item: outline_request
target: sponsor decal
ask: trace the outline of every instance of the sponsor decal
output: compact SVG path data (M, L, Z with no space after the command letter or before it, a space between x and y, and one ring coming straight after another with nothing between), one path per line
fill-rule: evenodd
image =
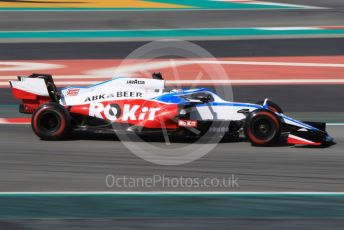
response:
M125 91L118 91L120 92L116 92L117 97L142 97L142 93L141 92Z
M127 80L127 84L145 84L145 81L143 80L139 80L135 79L137 80Z
M105 94L100 94L102 95L97 95L91 96L86 98L85 102L91 102L92 101L104 99L105 100L106 99Z
M179 120L178 123L179 126L181 127L196 128L197 126L197 121L191 120Z
M67 96L77 96L78 94L80 89L68 89L67 94Z
M160 108L156 108L142 107L140 105L136 105L124 104L123 107L123 111L121 111L121 109L119 105L115 104L109 104L105 106L101 103L91 103L89 109L89 116L105 119L112 121L116 121L121 115L122 117L122 121L130 121L128 120L134 121L139 120L137 121L146 120L153 121L157 112L161 109Z
M140 98L142 97L142 93L141 92L129 91L118 91L118 92L107 94L103 94L91 96L86 98L85 101L86 102L90 102L99 100L103 100L117 97L118 98Z

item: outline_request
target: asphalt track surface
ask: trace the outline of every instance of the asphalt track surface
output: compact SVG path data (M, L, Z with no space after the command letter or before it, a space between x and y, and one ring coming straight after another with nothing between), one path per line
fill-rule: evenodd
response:
M328 126L329 133L336 139L337 144L327 148L307 148L287 146L267 147L269 148L255 147L244 141L236 143L219 143L210 153L198 160L181 166L171 166L155 165L139 158L130 151L112 135L106 134L93 134L77 133L73 140L54 142L40 141L32 132L30 126L0 125L1 160L0 164L1 184L1 191L119 191L123 190L140 191L190 191L194 190L201 191L322 191L343 191L343 181L344 177L342 173L344 136L343 126ZM164 175L168 177L221 178L229 177L233 174L238 177L239 187L204 187L195 189L191 187L166 187L157 185L151 188L147 187L106 187L105 178L110 174L117 176L140 177L147 177L155 175ZM186 145L185 143L173 143L169 146L159 141L148 142L153 146L163 149L172 148L181 153L179 148ZM137 145L140 149L141 142L133 142L129 145ZM195 145L207 145L201 143ZM158 139L148 138L152 140Z
M216 57L255 57L296 56L321 56L342 55L344 52L344 38L314 38L312 39L298 38L292 39L234 40L226 41L222 40L218 41L192 41L196 44L202 47ZM60 43L34 43L0 44L0 60L42 60L46 59L50 60L59 59L97 59L126 58L131 52L148 42L84 42L80 43L66 42ZM152 53L152 55L160 55L157 53Z
M99 30L114 29L152 29L175 28L240 27L263 27L286 26L317 26L342 25L344 17L343 14L344 9L337 9L319 10L298 10L294 11L288 10L248 11L172 11L170 12L166 11L150 12L152 11L135 12L135 18L132 12L118 11L120 12L27 12L1 12L0 17L0 30L4 31L29 30L66 30L75 29L79 30L86 29L95 29ZM21 20L20 17L26 17L26 21ZM288 19L284 21L278 20L282 18ZM245 13L245 17L241 16Z

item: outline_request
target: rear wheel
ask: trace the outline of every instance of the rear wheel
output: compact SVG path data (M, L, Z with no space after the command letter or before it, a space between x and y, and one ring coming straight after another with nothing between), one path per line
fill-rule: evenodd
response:
M33 113L32 118L32 128L35 133L39 137L44 140L58 140L66 138L69 133L71 129L71 120L69 112L60 105L56 103L48 103L42 105Z
M281 134L281 123L278 117L272 112L268 110L264 109L259 109L250 113L246 119L244 127L244 131L246 136L253 145L264 146L272 144L277 141Z

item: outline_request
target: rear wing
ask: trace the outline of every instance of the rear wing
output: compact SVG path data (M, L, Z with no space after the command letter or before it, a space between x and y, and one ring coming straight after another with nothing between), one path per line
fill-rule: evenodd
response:
M14 98L23 100L20 106L19 111L22 113L27 113L31 114L42 104L52 101L53 102L59 102L60 96L54 83L52 76L48 74L33 74L26 77L22 76L18 76L18 80L14 81L10 81L11 90Z

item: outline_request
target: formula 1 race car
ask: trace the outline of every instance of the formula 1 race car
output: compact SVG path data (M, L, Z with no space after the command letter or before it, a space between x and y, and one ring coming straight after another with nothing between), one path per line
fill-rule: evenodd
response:
M292 144L320 146L332 143L333 139L325 130L326 123L301 122L284 115L280 107L267 99L256 104L225 101L213 92L204 88L183 90L166 90L164 81L160 73L154 73L152 79L119 77L98 84L85 87L67 87L58 92L51 75L45 74L33 74L27 77L18 77L18 81L9 81L15 98L22 99L19 112L32 115L32 128L36 135L44 140L58 140L67 138L70 132L77 129L98 130L111 130L119 128L125 131L143 134L145 133L166 131L170 134L193 136L201 136L208 133L228 135L232 137L239 137L239 133L244 133L245 137L254 145L261 146L273 145L285 137L286 143Z

